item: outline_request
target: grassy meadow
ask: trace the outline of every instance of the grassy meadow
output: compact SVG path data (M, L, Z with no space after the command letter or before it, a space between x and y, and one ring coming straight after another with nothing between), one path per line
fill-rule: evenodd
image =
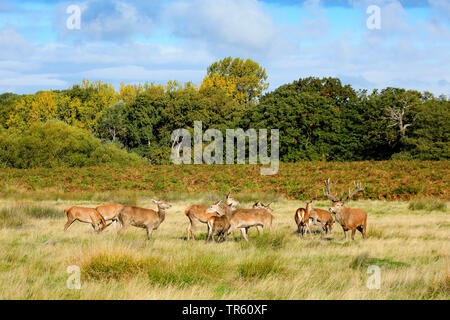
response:
M450 299L450 210L447 202L438 200L395 201L363 200L349 202L348 206L364 208L368 213L368 240L362 241L360 232L356 233L356 241L344 241L341 226L336 224L331 235L321 236L318 227L313 227L313 237L300 238L295 232L294 213L296 208L302 205L301 201L279 199L273 205L276 217L271 231L259 236L254 228L250 233L249 244L244 242L237 231L224 243L205 243L207 225L199 224L196 228L196 241L186 241L187 220L183 210L191 203L208 204L217 198L211 193L201 198L186 200L172 194L165 195L174 206L168 210L164 223L154 232L152 241L146 241L145 230L132 227L121 237L116 234L116 226L112 225L101 234L95 234L89 225L75 222L66 233L63 229L66 219L63 209L71 205L95 206L105 202L120 200L127 201L125 194L119 199L107 194L88 199L75 200L76 194L69 199L49 199L43 200L11 195L0 200L0 299ZM68 278L67 266L78 265L81 271L81 290L70 290L65 286ZM381 272L381 290L368 290L366 283L370 275L366 272L371 265L379 265ZM234 194L244 208L263 195ZM149 196L127 199L138 206L155 208ZM315 207L328 208L328 201L319 201Z

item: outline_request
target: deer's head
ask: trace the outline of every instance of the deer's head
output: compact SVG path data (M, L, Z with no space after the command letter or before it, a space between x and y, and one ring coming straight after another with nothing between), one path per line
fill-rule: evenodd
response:
M205 212L205 213L209 214L213 213L217 213L219 216L223 216L225 214L225 210L219 205L223 202L222 201L221 199L214 204L209 207Z
M226 205L231 206L233 208L235 208L240 205L240 202L236 200L230 196L230 191L226 196L225 194L226 200Z
M171 204L163 200L159 200L159 201L152 199L153 202L157 204L158 208L164 210L171 208L172 206Z
M348 195L344 197L345 196L343 196L339 198L336 196L332 194L331 189L334 185L330 184L330 179L329 179L325 181L325 185L327 189L327 191L324 190L324 193L327 198L332 201L332 205L329 209L330 212L334 214L340 214L342 211L344 207L346 201L350 199L356 194L364 189L361 183L358 183L354 182L354 187L353 192L349 187Z
M306 206L305 208L307 212L307 213L311 213L312 209L313 200L309 201L311 202L305 201L305 206Z
M262 203L260 203L261 207L262 208L266 210L273 215L274 211L270 206L272 203L271 201L269 204L265 205Z

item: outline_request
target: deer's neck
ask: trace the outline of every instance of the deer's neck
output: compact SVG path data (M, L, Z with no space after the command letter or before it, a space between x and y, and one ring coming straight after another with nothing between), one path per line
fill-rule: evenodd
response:
M226 217L230 220L232 219L232 211L231 206L227 205L226 204L225 213Z
M159 207L158 208L158 214L160 222L164 221L166 214L166 213L165 209L163 209Z
M336 220L342 225L346 224L347 223L349 214L347 208L342 208L340 212L336 213Z

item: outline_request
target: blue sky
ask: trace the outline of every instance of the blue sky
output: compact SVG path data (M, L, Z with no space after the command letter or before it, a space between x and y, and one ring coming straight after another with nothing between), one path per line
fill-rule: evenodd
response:
M301 77L314 76L335 76L357 88L383 88L389 86L401 87L450 95L450 0L204 0L172 0L168 1L144 0L108 0L62 1L50 0L18 1L0 0L0 92L32 93L39 90L65 89L85 78L110 82L117 86L121 83L165 82L169 80L190 81L199 84L205 75L207 66L217 60L229 56L254 59L267 69L271 90ZM381 30L369 30L366 25L367 9L372 4L381 8ZM69 16L66 12L69 5L78 5L81 10L81 30L69 30L65 24Z

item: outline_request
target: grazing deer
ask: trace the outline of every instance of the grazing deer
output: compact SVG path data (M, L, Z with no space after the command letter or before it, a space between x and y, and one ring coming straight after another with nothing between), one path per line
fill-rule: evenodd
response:
M101 214L96 210L92 208L89 208L73 206L64 210L67 216L68 221L65 225L64 230L65 231L69 228L74 221L79 221L83 223L90 223L95 231L98 233L104 230L108 226L105 220Z
M252 209L242 209L234 210L232 214L231 227L227 233L230 233L237 229L240 229L242 237L248 242L248 229L252 227L256 227L260 235L263 231L263 228L270 228L272 225L272 221L274 217L273 210L270 206L270 202L267 206L261 203L256 206L254 205Z
M119 231L119 235L123 233L129 225L137 227L146 229L148 239L150 240L154 229L155 231L165 219L166 210L172 207L172 205L162 200L158 201L153 199L151 200L158 205L158 211L150 209L143 208L132 206L124 206L120 212L118 218L120 222L122 227Z
M312 208L310 216L310 221L312 220L315 225L319 222L321 223L322 229L325 233L326 234L328 234L328 231L332 231L334 220L330 212L325 210L316 208Z
M194 229L196 222L207 224L209 218L213 216L217 216L219 215L215 212L210 211L210 213L206 213L208 206L196 205L191 205L185 210L185 214L189 220L189 224L187 230L187 239L189 240L192 235L192 240L195 240ZM239 202L228 195L227 196L227 200L233 207L237 207L239 204Z
M332 201L332 207L329 208L330 212L334 214L337 222L342 226L346 240L347 236L346 232L351 229L352 233L352 239L353 241L356 230L360 231L364 240L366 238L367 220L367 213L361 209L353 208L348 208L344 206L345 202L352 197L357 193L363 190L363 186L359 183L354 183L354 190L349 189L348 195L344 198L338 198L332 195L331 190L332 186L330 183L330 179L325 181L325 185L328 191L324 191L324 193L328 199Z
M124 206L120 204L105 204L107 205L102 205L95 208L103 217L106 221L108 221L117 222L120 211L122 210Z
M297 232L303 236L305 233L309 232L310 236L312 237L309 224L310 223L310 219L312 208L312 203L313 201L309 202L305 202L306 206L306 208L301 208L297 209L294 218L298 228Z

